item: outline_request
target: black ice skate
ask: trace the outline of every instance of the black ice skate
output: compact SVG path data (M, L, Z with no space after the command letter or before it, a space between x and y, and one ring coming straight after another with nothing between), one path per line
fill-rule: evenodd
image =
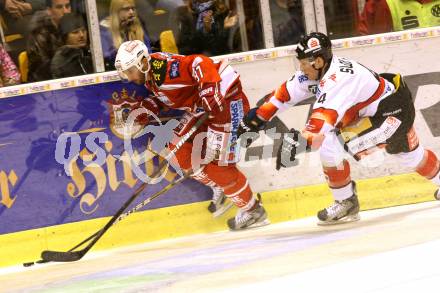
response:
M223 214L233 206L233 203L229 201L226 201L226 197L221 188L217 187L211 189L213 189L213 197L208 207L208 210L212 213L214 218L216 218L222 215Z
M323 210L319 211L317 215L319 220L318 225L332 225L346 223L360 220L359 211L359 205L356 188L355 182L353 182L353 194L350 198L340 201L336 200L332 205Z
M270 224L270 222L267 218L266 212L262 205L257 201L257 207L249 211L243 211L239 209L235 217L228 220L227 224L230 229L231 230L235 231L239 230L243 230L253 228L264 226Z

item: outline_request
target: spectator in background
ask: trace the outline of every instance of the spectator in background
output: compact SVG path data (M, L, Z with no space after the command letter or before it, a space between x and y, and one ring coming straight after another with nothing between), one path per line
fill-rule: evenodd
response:
M284 46L298 43L301 36L305 34L305 28L304 30L302 3L298 0L270 0L270 9L273 31L274 38L274 42L275 46Z
M426 27L436 26L440 26L440 0L408 0L404 1L400 0L366 0L364 8L359 18L358 31L361 35L383 33L387 32Z
M4 23L3 29L9 53L16 64L19 53L26 50L26 41L28 36L27 34L28 26L33 14L38 10L43 10L45 7L45 0L0 0L0 14L3 19Z
M39 81L51 79L52 75L50 71L50 66L51 60L55 53L56 49L63 44L59 35L59 23L64 14L71 13L70 0L46 0L46 10L35 13L29 26L30 34L27 45L27 51L29 62L29 81Z
M59 27L60 34L64 45L58 48L51 62L51 71L53 78L58 78L82 75L90 73L93 73L93 66L92 59L89 48L88 37L86 26L82 16L75 14L65 14L61 19Z
M20 83L20 74L16 66L7 52L4 47L0 45L0 87L8 86L18 84Z
M123 42L131 40L139 40L145 43L151 53L151 46L149 37L146 29L142 25L137 14L135 4L133 0L111 0L109 16L100 22L100 30L102 46L106 70L114 70L114 63L118 48Z
M207 56L212 56L230 53L232 48L228 45L232 32L232 28L238 24L238 16L226 6L223 0L188 0L187 5L179 7L176 14L177 19L176 23L178 26L176 34L177 44L180 53L185 55L192 54L203 54Z

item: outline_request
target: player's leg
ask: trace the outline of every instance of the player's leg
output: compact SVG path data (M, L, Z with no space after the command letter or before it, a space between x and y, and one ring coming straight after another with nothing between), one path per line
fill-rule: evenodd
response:
M201 168L193 174L192 178L211 188L212 190L212 198L208 206L208 211L212 213L215 218L223 214L234 205L230 202L225 201L227 198L223 190L223 188L209 178L209 176L204 172L204 168Z
M226 197L223 191L223 188L210 179L203 171L203 168L198 170L194 170L193 167L197 169L198 167L192 165L191 159L194 152L198 152L197 151L192 143L187 142L180 148L176 154L177 163L173 164L178 166L185 171L193 170L195 173L191 177L196 180L212 189L212 199L207 209L212 213L214 217L218 217L227 211L233 205L226 203ZM172 149L174 146L169 147Z
M238 211L235 217L228 220L228 225L231 230L240 230L267 225L269 223L266 212L261 203L253 194L248 181L244 174L233 164L225 166L220 166L215 162L210 162L203 170L204 175L209 178L217 184L222 187L225 195L230 200L231 200L238 209Z
M434 195L437 200L440 200L440 162L438 158L435 153L419 144L416 133L412 127L407 136L408 139L400 141L398 144L398 150L403 151L395 155L395 156L399 158L400 162L403 166L412 168L419 174L429 180L433 183L438 187ZM411 147L412 145L416 145L412 148Z
M206 133L207 127L205 124L196 133L192 138L191 142L187 142L176 154L177 163L183 170L187 171L192 169L195 173L192 177L196 180L212 189L212 199L207 209L213 214L214 217L218 217L228 210L232 205L226 202L226 198L221 187L198 171L199 166L192 166L193 153L197 159L201 160L205 155L204 150L206 142L204 138L203 133ZM179 122L179 125L174 129L177 139L185 134L200 117L202 113L193 113L185 112ZM200 132L202 135L201 139L197 139ZM193 142L194 138L196 140L195 145ZM173 148L172 143L170 148Z
M180 167L184 170L196 169L193 178L206 185L216 189L221 188L222 194L237 206L239 210L235 218L228 220L228 225L231 230L238 230L266 225L269 224L266 213L260 202L255 198L250 187L247 179L243 173L239 171L235 164L237 159L229 148L225 147L228 143L230 137L229 133L213 129L208 126L207 137L207 143L202 143L201 139L193 141L195 143L187 143L182 146L176 154L177 159ZM201 158L204 154L204 160L199 163L191 159L196 158Z
M397 90L393 95L386 99L379 105L378 112L383 114L387 113L399 112L395 116L401 124L394 135L390 138L386 147L386 151L391 154L395 154L400 158L402 165L413 168L418 173L422 176L430 180L439 187L440 185L440 164L436 155L430 150L424 148L419 142L414 126L415 110L411 93L406 85L399 75L394 75L392 78ZM439 199L439 188L435 193L436 199ZM401 81L396 84L396 79Z
M335 133L331 133L327 135L322 143L320 150L320 156L323 167L323 170L330 190L335 200L333 204L326 208L319 211L317 216L319 220L318 224L323 225L329 225L348 222L356 221L360 219L359 214L359 204L357 196L355 182L351 180L350 171L350 166L347 160L344 159L344 150Z
M236 164L239 160L239 147L234 143L237 139L236 132L240 122L244 115L249 109L249 105L245 95L239 91L238 93L226 100L224 110L216 114L209 124L207 133L206 154L206 159L210 162L203 170L207 177L223 188L225 196L235 204L239 209L237 215L233 218L228 220L228 225L231 230L238 230L265 225L269 224L265 210L253 194L248 181L244 174L237 168Z

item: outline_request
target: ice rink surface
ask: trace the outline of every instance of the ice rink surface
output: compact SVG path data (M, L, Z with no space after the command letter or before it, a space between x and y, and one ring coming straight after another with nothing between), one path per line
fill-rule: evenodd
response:
M414 292L419 293L440 292L440 201L361 212L361 221L342 225L322 227L316 225L316 218L310 218L277 224L242 232L221 232L156 242L102 252L91 252L78 262L68 263L41 264L26 268L20 266L0 269L0 292L7 292L266 292L357 292L391 293ZM149 233L147 227L138 233ZM72 246L82 239L73 242Z

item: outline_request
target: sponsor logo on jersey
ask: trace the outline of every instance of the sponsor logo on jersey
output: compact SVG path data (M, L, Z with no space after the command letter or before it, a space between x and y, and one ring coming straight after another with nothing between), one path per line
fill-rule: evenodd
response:
M206 88L201 91L200 90L199 96L201 97L206 96L214 92L214 88L213 87L210 87Z
M152 68L153 69L151 69L154 82L157 86L161 86L164 82L166 77L167 67L167 62L166 60L156 59L151 59L150 64L151 62Z
M315 92L316 97L319 97L321 95L321 91L320 87L316 87L316 94Z
M158 69L162 68L165 63L165 61L163 60L154 59L151 63L154 69L158 70Z
M309 85L308 87L308 91L315 95L316 95L318 88L318 86L316 85Z
M419 145L419 141L416 133L413 126L411 128L407 134L407 141L409 149L409 150L413 150Z
M170 65L170 69L169 73L170 79L172 79L176 78L180 76L179 67L180 62L179 61L175 61Z
M231 120L231 133L229 142L230 144L227 156L229 162L230 161L234 161L234 160L236 156L238 160L238 154L239 148L235 144L238 138L237 133L237 132L240 122L244 116L243 105L242 100L237 100L239 101L235 101L231 102L230 106Z
M363 151L368 150L378 145L386 142L398 129L402 122L398 119L394 117L390 116L383 122L381 126L369 132L354 139L347 143L347 146L352 153L355 154L359 153Z
M300 75L298 76L298 80L301 84L302 83L308 80L308 77L305 75ZM295 76L294 74L293 78Z
M391 112L388 112L382 113L383 118L384 117L391 116L402 112L402 109L400 108L398 109L397 109Z

